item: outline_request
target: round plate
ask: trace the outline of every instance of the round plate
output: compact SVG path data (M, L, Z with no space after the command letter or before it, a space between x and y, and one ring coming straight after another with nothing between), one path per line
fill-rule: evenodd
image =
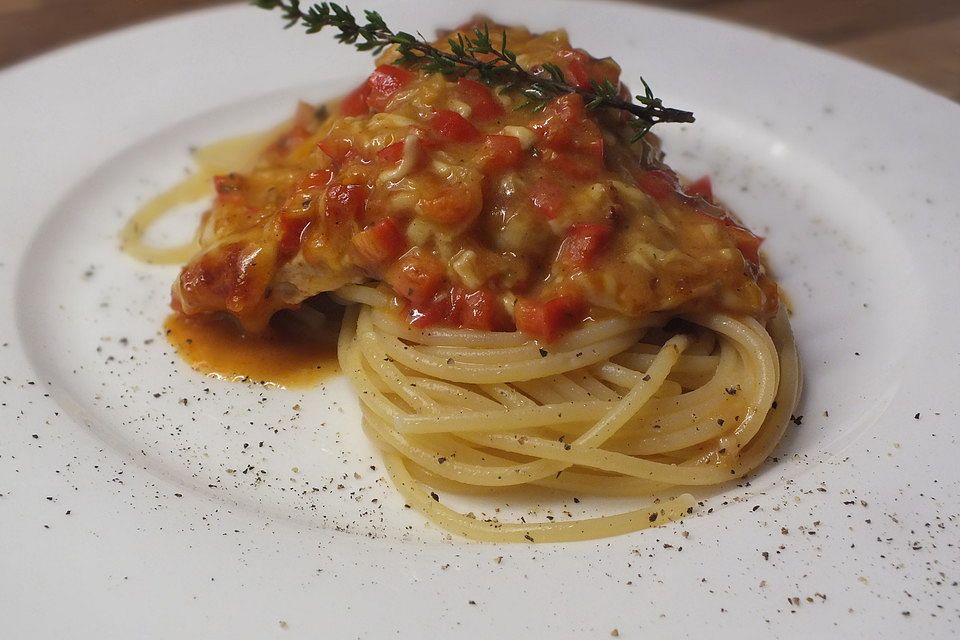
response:
M191 168L190 147L270 126L288 116L298 99L324 100L357 83L371 68L370 59L321 35L283 32L279 16L242 6L202 11L113 33L0 72L5 117L0 122L0 189L6 204L0 216L0 424L0 501L4 548L0 556L0 627L5 637L504 637L777 636L803 625L806 635L883 637L950 636L960 614L958 510L958 306L954 270L960 245L956 149L960 148L960 107L891 76L776 37L670 12L610 3L471 1L432 6L428 16L407 0L368 3L396 27L428 34L484 11L495 20L543 29L566 26L575 45L619 60L632 87L642 74L669 105L694 109L697 124L658 126L671 165L685 175L712 174L717 194L767 239L766 252L794 307L793 322L805 369L805 395L776 457L747 481L713 491L694 515L680 523L603 541L539 546L473 544L445 535L406 508L386 479L378 455L361 433L358 402L342 378L302 391L219 381L199 375L177 359L161 333L175 269L140 265L118 251L117 230L139 204ZM157 233L170 241L189 233L199 210L188 208Z

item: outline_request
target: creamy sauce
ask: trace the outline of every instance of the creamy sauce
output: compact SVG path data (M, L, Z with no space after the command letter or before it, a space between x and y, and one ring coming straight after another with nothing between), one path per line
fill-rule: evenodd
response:
M766 319L777 309L776 286L759 264L760 238L743 228L727 211L696 192L685 192L676 173L661 162L655 139L635 145L630 124L611 109L590 110L578 92L551 98L541 110L517 109L524 97L515 88L499 92L473 79L430 74L390 64L396 54L386 52L375 72L334 107L317 109L301 103L286 129L267 147L253 170L216 176L217 196L200 227L200 248L183 269L173 291L178 308L187 315L229 311L250 331L258 331L275 311L297 306L304 297L363 281L384 282L397 294L396 312L417 327L442 326L498 331L521 330L548 343L599 309L637 318L657 311L720 312ZM603 81L619 87L619 66L571 48L564 32L539 35L517 28L507 30L512 46L529 65L556 64L583 85Z
M294 315L278 314L267 332L256 335L244 334L234 319L224 315L206 315L188 316L176 313L170 315L164 323L166 338L182 358L196 370L207 375L233 381L247 381L288 388L304 388L312 386L340 372L337 356L337 337L340 323L339 310L331 305L331 310L324 309L327 320L322 326L308 326Z
M186 316L229 313L250 333L263 331L274 313L298 308L305 298L361 282L385 283L396 295L392 310L415 327L442 326L489 331L518 331L550 343L597 312L640 317L656 312L721 312L767 320L778 307L776 283L762 269L759 252L761 238L740 225L728 211L713 202L710 183L683 186L677 174L663 163L656 139L635 143L631 124L613 109L590 109L579 92L552 97L541 109L517 109L524 97L516 87L497 92L475 79L432 74L391 64L396 52L385 52L371 76L334 106L317 108L302 102L291 120L256 143L230 141L197 153L197 163L217 194L201 222L194 245L151 253L129 241L124 248L151 261L186 262L173 288L173 307ZM528 66L553 64L583 87L599 82L622 91L617 63L571 48L564 31L535 35L520 27L504 31ZM131 222L130 236L139 240L155 212L149 207ZM169 193L171 203L196 194Z

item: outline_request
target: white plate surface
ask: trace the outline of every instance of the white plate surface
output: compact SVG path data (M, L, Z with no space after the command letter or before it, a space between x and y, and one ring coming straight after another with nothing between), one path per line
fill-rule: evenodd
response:
M960 351L957 267L960 248L960 107L881 72L775 37L710 21L622 4L477 1L425 5L411 1L372 3L396 26L424 32L461 22L477 11L537 29L567 26L575 44L622 62L627 83L638 86L640 72L669 104L695 110L695 126L659 126L671 164L686 175L713 174L716 192L767 238L766 252L795 305L794 324L805 367L806 388L798 416L772 462L746 482L712 493L698 513L679 524L598 542L533 546L471 544L447 537L408 510L384 478L378 456L360 433L358 404L343 379L305 393L204 379L177 360L159 332L175 270L139 265L117 251L117 230L140 202L180 177L190 165L189 147L268 126L289 115L298 97L317 101L337 94L367 74L371 60L322 36L283 32L278 16L245 7L215 9L159 21L91 40L0 72L0 194L0 635L11 638L492 637L658 637L949 637L960 624L960 445ZM194 211L165 230L172 237L190 227Z

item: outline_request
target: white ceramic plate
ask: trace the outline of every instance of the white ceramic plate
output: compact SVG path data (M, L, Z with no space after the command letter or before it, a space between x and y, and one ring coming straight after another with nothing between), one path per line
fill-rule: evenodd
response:
M577 544L499 547L448 539L401 505L359 429L358 403L341 379L307 394L203 379L175 358L159 333L175 269L138 265L117 251L117 229L141 201L176 180L190 165L189 146L261 128L286 117L298 100L331 97L367 74L371 60L322 36L283 32L278 16L241 6L211 10L143 25L79 44L1 72L0 249L0 635L7 638L444 637L621 637L947 637L957 628L960 605L958 393L960 354L956 268L960 243L960 107L886 74L766 34L627 4L477 1L442 4L376 2L390 22L422 33L461 22L481 7L494 18L540 29L567 25L575 44L619 60L634 87L641 71L667 103L695 110L697 125L659 127L672 165L688 175L711 173L720 196L769 237L766 251L795 304L794 324L806 369L806 393L777 458L748 482L717 493L686 522L625 537ZM165 231L181 235L194 223L186 218Z

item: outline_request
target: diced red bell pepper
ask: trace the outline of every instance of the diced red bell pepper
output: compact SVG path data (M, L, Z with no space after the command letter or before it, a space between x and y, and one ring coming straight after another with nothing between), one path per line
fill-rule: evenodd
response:
M448 290L436 293L433 298L423 303L408 309L409 324L419 328L425 328L436 325L451 324L454 313L453 304Z
M349 138L329 136L318 143L318 147L329 157L336 162L340 162L353 152L353 147L352 142Z
M242 197L242 192L245 186L245 181L242 175L235 173L214 176L214 187L220 199L229 198L238 198Z
M551 101L545 108L541 119L531 125L534 131L540 135L542 144L548 148L561 149L568 147L573 139L576 127L586 119L586 111L582 97L578 94L566 94Z
M375 111L380 112L384 110L392 97L396 93L417 76L415 73L401 67L393 65L379 65L369 77L367 81L369 92L366 98L367 105Z
M458 92L463 99L471 108L471 118L479 121L491 119L504 115L505 110L490 88L479 82L461 77L458 81Z
M519 165L522 160L522 149L519 139L513 136L499 135L487 135L480 153L480 166L487 172L495 172L513 168Z
M759 249L764 239L744 228L733 224L726 227L732 237L738 249L747 261L754 265L759 265Z
M549 103L542 118L531 126L538 135L541 147L555 151L555 155L550 157L560 170L572 177L581 178L593 178L604 168L604 146L602 134L597 124L588 118L582 97L578 94L566 94Z
M407 242L404 232L397 220L389 216L353 235L352 244L362 263L373 266L393 261L406 250Z
M367 99L370 93L370 83L366 81L344 97L339 106L339 111L342 116L348 117L364 115L369 113L369 107L367 103Z
M566 61L568 70L573 79L577 87L586 89L590 88L590 75L587 67L590 57L585 52L578 50L565 50L558 52L558 57Z
M457 288L451 295L456 318L460 327L485 331L494 331L499 327L498 319L499 304L497 298L491 291L484 289L468 292Z
M394 163L398 162L402 159L404 152L405 142L402 140L386 147L377 153L377 158L382 161L388 163Z
M326 216L336 223L360 220L365 208L366 194L366 187L362 185L352 185L334 184L326 190Z
M321 169L310 173L298 183L299 189L311 189L320 188L328 185L332 177L332 171L328 169Z
M480 132L475 126L455 111L447 110L437 110L430 118L430 128L436 138L444 142L476 142L480 137Z
M514 310L514 316L517 329L538 340L545 342L552 342L583 319L585 311L585 305L580 298L570 295L563 295L544 301L522 298L517 301Z
M637 186L648 195L660 202L665 201L677 191L677 181L675 176L666 171L658 169L640 171L636 176Z
M558 261L563 264L578 269L582 269L590 266L596 257L606 247L612 233L612 227L605 223L585 223L572 225L567 234L566 238L561 246L558 256Z
M430 221L448 225L454 225L468 222L474 219L482 210L482 194L478 185L465 183L463 184L442 186L435 197L421 199L418 204L418 209L422 216Z
M585 89L590 89L594 82L601 83L608 81L614 85L618 87L620 71L618 66L609 59L603 60L595 59L581 49L561 50L557 55L566 66L576 86Z
M297 254L301 245L304 232L306 228L310 224L311 220L305 217L295 217L281 216L280 221L280 237L278 249L281 259L288 259Z
M587 89L591 87L590 80L591 80L585 62L578 58L573 58L568 63L568 68L571 76L572 76L577 87Z
M685 192L688 196L700 197L710 203L714 202L711 179L708 175L703 176L686 187Z
M414 253L403 258L389 269L385 279L398 295L416 305L421 305L429 301L438 293L445 279L445 269L443 264L437 259L432 256Z
M423 328L438 325L445 325L487 331L495 331L503 328L506 324L496 296L487 289L468 291L458 286L447 288L439 288L426 300L411 302L406 311L411 325Z
M217 201L222 204L243 204L245 200L246 179L241 175L233 172L229 174L216 176L214 178L214 186L217 193Z
M566 202L566 196L561 185L550 177L543 177L534 182L531 188L530 195L534 208L548 219L554 219L561 213Z

